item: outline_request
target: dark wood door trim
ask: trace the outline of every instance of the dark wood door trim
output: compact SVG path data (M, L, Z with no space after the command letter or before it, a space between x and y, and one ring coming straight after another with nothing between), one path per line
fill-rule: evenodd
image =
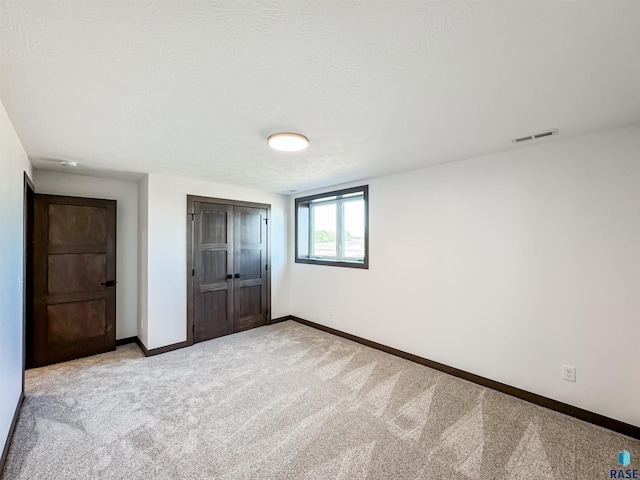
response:
M23 277L22 281L23 307L23 329L22 340L23 354L22 377L22 392L24 395L25 373L27 362L27 335L31 330L33 322L33 304L34 300L33 293L33 278L34 272L33 268L34 254L33 246L34 232L35 186L26 171L24 173L23 229L23 243Z
M186 345L193 345L194 341L194 279L195 257L194 245L195 237L195 217L196 211L195 202L234 206L266 209L267 213L267 219L271 219L271 205L262 203L250 202L191 195L187 195L187 260L186 264L187 284L187 338ZM271 313L271 230L267 228L267 255L266 300L266 308L267 312L266 323L270 324Z
M191 195L187 195L187 203L188 213L193 213L194 211L192 207L194 202L209 203L226 205L233 206L247 207L258 208L266 208L270 214L271 205L267 204L233 200L198 196Z

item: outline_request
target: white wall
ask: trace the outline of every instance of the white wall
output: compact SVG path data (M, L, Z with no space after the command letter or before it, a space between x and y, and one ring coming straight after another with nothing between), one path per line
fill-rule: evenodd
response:
M23 219L24 171L32 178L31 165L2 103L0 101L0 455L4 448L14 413L22 391L23 341L23 290L22 285L24 274L23 269L24 255L23 251L24 237Z
M640 328L640 126L528 147L483 157L370 180L370 198L370 270L296 264L291 267L291 314L576 406L640 426L640 357L639 352ZM564 382L560 377L562 363L577 366L577 383ZM328 307L334 307L334 316L328 316ZM293 224L289 236L293 243Z
M186 341L186 298L187 280L186 276L187 194L218 198L271 204L270 235L271 246L272 318L290 314L289 301L287 227L289 202L287 197L280 195L241 187L208 183L160 174L148 174L148 243L142 247L148 262L147 300L148 306L148 336L145 346L151 349Z
M116 299L116 335L118 339L137 336L138 300L137 290L138 284L138 182L111 179L64 173L36 169L33 174L36 193L117 200L117 254L116 277L117 282Z

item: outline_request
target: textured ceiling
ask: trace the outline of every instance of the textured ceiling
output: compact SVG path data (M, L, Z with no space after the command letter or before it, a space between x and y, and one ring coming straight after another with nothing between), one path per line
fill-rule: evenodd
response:
M546 141L640 122L640 1L524 1L259 1L237 0L212 1L0 0L0 96L34 165L56 167L43 159L75 160L81 165L78 172L166 172L219 182L241 184L279 192L308 189L516 148L509 139L556 127L561 134ZM310 137L311 146L303 153L275 153L267 147L266 136L281 130L298 131Z

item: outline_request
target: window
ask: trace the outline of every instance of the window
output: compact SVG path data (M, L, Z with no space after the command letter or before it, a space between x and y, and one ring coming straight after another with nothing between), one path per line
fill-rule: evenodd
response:
M368 268L368 185L357 187L295 199L296 221L296 262L360 268Z

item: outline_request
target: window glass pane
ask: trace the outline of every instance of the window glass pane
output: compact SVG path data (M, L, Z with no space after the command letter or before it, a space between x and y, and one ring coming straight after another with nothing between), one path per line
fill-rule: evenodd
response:
M313 236L313 248L312 255L316 256L331 257L336 257L336 226L337 222L336 211L336 203L312 206L313 212L313 224L312 228Z
M344 202L344 257L364 258L364 234L365 230L364 213L364 199L350 201Z

